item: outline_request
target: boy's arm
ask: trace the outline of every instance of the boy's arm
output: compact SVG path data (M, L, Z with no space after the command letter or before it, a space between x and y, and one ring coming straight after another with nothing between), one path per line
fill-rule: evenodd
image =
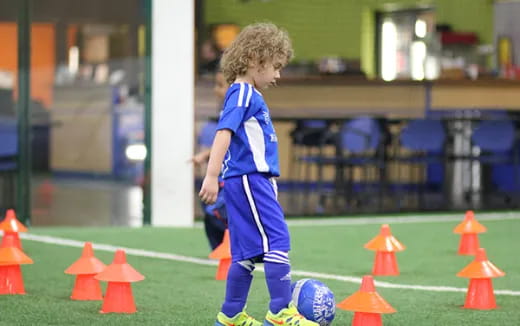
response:
M230 144L232 132L228 129L222 129L217 132L212 146L206 174L200 191L199 196L204 203L209 204L215 203L218 193L218 179L224 158Z

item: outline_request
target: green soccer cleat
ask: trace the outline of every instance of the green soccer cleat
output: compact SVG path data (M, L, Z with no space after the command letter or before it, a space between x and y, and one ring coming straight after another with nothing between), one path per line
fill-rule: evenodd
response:
M216 322L214 326L262 326L262 323L250 316L244 310L231 318L227 317L224 313L220 312L218 313Z
M276 315L269 311L266 316L263 326L319 326L319 324L308 320L300 314L294 304L291 302L288 308L284 308Z

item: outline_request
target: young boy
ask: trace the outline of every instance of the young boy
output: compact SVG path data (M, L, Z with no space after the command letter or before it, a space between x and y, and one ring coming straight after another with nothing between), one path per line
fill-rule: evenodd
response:
M292 46L287 33L269 22L246 26L224 53L221 62L221 69L228 83L232 84L228 89L211 152L206 174L199 195L202 201L208 204L214 203L218 193L218 176L222 167L222 175L225 181L224 191L231 242L232 264L228 273L225 301L214 326L278 326L282 325L301 326L319 326L300 315L291 301L291 279L289 258L290 240L282 209L277 199L277 188L274 178L279 176L277 140L268 109L258 89L263 89L276 82L280 75L281 68L286 65L292 56ZM263 324L250 316L244 310L256 261L264 263L267 285L271 299L268 312Z

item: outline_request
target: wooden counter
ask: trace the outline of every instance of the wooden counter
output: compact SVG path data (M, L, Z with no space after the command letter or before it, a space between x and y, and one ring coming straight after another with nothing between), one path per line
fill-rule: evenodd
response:
M520 81L498 80L480 80L475 81L441 81L433 83L431 87L431 110L481 109L520 110Z
M370 115L398 117L420 117L424 111L425 101L425 95L424 88L420 85L399 86L390 84L382 85L305 85L297 86L285 85L265 91L264 96L274 118L342 118L360 115Z
M305 118L346 118L358 115L371 115L395 118L414 118L423 117L428 110L492 109L513 110L520 110L520 81L498 80L442 80L431 82L400 81L388 82L377 80L372 81L358 78L332 77L287 78L280 80L277 86L262 92L270 109L273 119L285 120ZM217 100L211 93L212 81L201 82L196 85L196 112L198 117L215 117L219 106Z

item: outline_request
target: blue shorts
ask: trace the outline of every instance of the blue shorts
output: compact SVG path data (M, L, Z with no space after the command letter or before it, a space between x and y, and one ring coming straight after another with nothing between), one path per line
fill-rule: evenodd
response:
M224 192L228 217L228 225L230 236L232 260L235 262L260 256L267 252L274 250L289 252L290 248L290 238L287 225L285 221L283 211L277 199L277 190L275 180L263 174L258 173L226 178Z

